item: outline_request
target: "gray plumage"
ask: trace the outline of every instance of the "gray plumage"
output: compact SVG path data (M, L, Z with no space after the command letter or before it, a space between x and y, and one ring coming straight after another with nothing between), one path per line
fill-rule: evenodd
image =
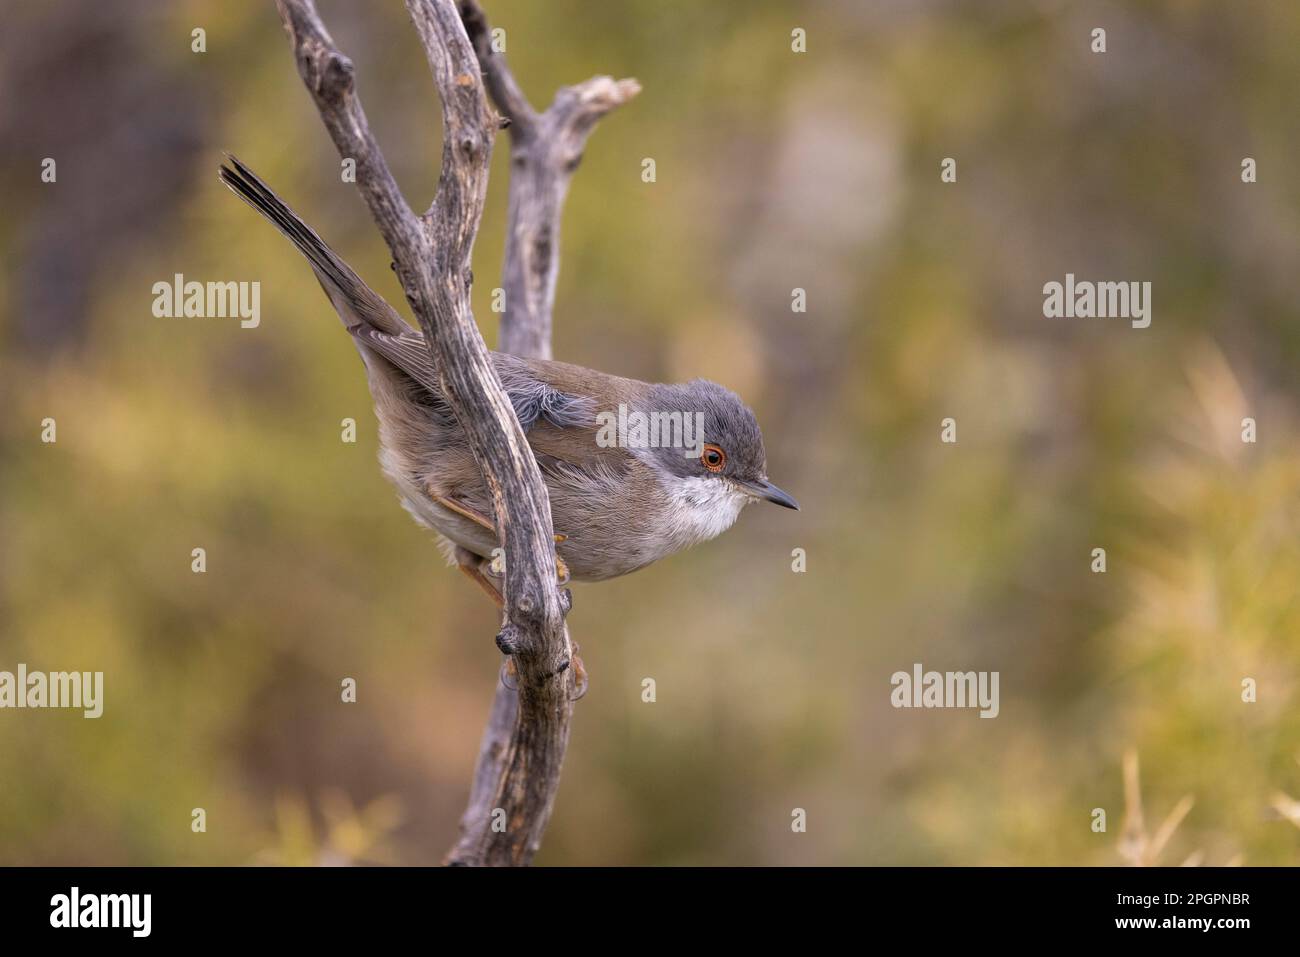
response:
M491 353L495 369L532 448L548 489L559 554L575 580L600 580L621 575L721 533L733 523L745 505L762 498L795 508L793 500L767 481L764 445L755 416L734 393L704 379L682 384L651 384L559 362ZM421 332L412 328L344 262L272 190L235 157L229 156L230 166L221 168L220 180L277 227L305 256L363 357L380 427L381 463L409 512L420 522L472 554L488 558L499 545L495 531L464 512L492 519L493 507L463 433L443 392ZM679 447L609 445L607 425L622 407L623 413L700 415L704 441L720 448L726 461L715 470L717 456Z

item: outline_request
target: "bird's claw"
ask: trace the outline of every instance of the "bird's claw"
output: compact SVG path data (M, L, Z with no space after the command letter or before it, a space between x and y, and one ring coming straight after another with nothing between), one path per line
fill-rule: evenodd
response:
M570 700L577 701L584 697L587 692L589 683L588 676L582 661L577 652L577 647L575 644L570 663L573 673L574 681L573 692L570 696Z

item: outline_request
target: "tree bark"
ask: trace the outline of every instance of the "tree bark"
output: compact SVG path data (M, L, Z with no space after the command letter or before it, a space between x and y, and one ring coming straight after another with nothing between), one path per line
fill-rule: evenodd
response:
M560 204L594 120L638 91L637 83L599 78L561 91L552 107L539 116L529 108L501 59L492 54L486 21L475 3L450 0L405 0L441 98L444 141L440 179L432 205L420 216L404 201L370 128L356 90L353 63L334 45L311 0L276 0L300 73L341 156L355 160L358 186L391 253L399 281L422 330L442 386L465 433L493 500L498 535L507 556L502 627L496 644L513 658L517 689L498 688L458 841L445 860L452 864L528 864L537 851L554 802L567 743L577 681L565 619L572 597L557 587L549 500L531 449L497 377L470 310L471 254L485 198L493 138L501 122L487 104L484 79L511 125L517 167L528 174L511 177L502 348L522 354L549 355L550 317L555 285Z
M599 117L635 96L641 88L633 78L616 81L603 75L559 91L552 106L539 116L519 88L502 55L493 51L487 18L475 0L461 0L460 12L492 100L508 124L511 143L511 168L503 275L505 307L501 322L499 350L517 355L550 358L553 302L559 267L559 228L564 197L588 136ZM491 813L500 800L512 758L521 745L516 693L499 683L482 739L471 792L460 825L460 837L445 859L452 864L501 863L502 836L491 831ZM510 863L529 863L538 846L534 845ZM586 678L575 676L575 688Z
M500 351L541 358L551 358L552 311L559 268L559 236L562 208L571 177L581 161L587 138L600 118L641 91L636 79L615 80L600 75L577 85L560 89L550 107L540 115L531 107L511 75L503 54L492 51L490 26L476 0L461 0L460 6L466 29L481 65L486 85L497 108L509 122L511 149L508 222L504 256L503 281L505 308L501 324Z

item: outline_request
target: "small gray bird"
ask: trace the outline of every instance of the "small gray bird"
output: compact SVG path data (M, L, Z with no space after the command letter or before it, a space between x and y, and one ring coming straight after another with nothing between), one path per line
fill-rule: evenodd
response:
M492 352L494 366L530 443L548 490L561 580L597 581L627 574L666 556L712 538L729 528L747 504L761 499L797 510L796 501L767 480L764 442L754 415L734 393L712 382L697 380L683 384L652 384L557 361L530 359ZM418 522L437 531L448 541L457 564L499 602L501 564L490 559L498 545L491 500L463 433L439 384L422 333L412 328L342 260L249 168L229 154L230 165L220 168L220 180L288 237L306 258L362 355L378 420L383 470L398 489L403 505Z

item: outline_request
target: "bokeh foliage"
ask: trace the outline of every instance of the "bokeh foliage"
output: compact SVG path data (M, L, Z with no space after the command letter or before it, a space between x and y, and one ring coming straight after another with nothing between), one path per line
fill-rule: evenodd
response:
M645 92L594 134L566 207L556 325L556 357L651 380L712 377L748 397L766 431L771 477L805 504L800 514L755 507L722 539L620 581L576 588L572 626L590 675L542 863L1098 864L1119 862L1123 753L1139 752L1149 817L1194 796L1167 858L1295 864L1300 832L1269 806L1274 793L1300 794L1300 462L1295 404L1300 363L1295 95L1300 75L1300 9L1289 3L840 2L490 0L518 78L539 106L557 86L600 72L640 78ZM17 3L0 43L4 271L0 273L0 668L104 670L107 707L98 722L65 712L0 712L0 863L432 863L454 835L498 666L492 611L401 510L377 468L374 424L360 364L304 263L215 180L221 149L236 151L394 304L402 301L383 247L303 91L270 3ZM433 87L400 4L322 3L398 178L417 206L432 196L439 145ZM919 661L929 669L1001 671L1001 716L892 710L888 676ZM1154 283L1153 326L1042 318L1041 285L1064 275ZM151 285L180 271L189 279L260 280L262 323L153 318ZM509 150L501 138L476 259L475 310L491 344ZM938 443L942 417L959 419L958 445ZM1109 52L1089 53L1089 30L1107 27ZM1259 420L1258 444L1239 442L1242 416ZM58 184L38 182L44 156L58 159ZM339 703L342 677L358 679L358 703ZM357 444L339 442L341 418L359 421ZM1240 182L1243 156L1258 159L1259 183ZM958 183L939 183L944 156L958 159ZM793 27L808 30L808 54L789 52ZM192 27L207 29L208 53L189 52ZM208 810L208 833L190 833L192 807ZM809 833L790 833L794 807L808 809ZM1107 574L1088 571L1095 546L1108 549ZM1108 809L1109 833L1090 831L1092 808ZM791 288L807 289L808 313L790 312ZM58 443L39 443L44 417L58 420ZM208 572L190 573L193 547L207 549ZM1258 703L1241 703L1242 678L1258 681ZM656 158L658 182L641 182L641 158ZM790 572L794 547L807 549L807 573ZM641 702L642 678L656 679L657 702Z

